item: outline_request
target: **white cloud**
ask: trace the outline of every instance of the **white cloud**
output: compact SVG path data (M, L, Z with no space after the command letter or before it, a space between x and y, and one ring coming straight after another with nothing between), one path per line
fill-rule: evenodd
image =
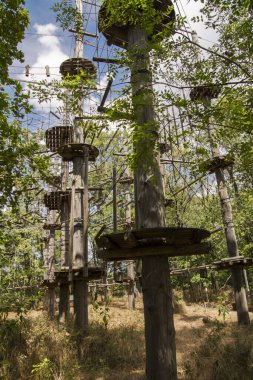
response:
M19 80L25 80L37 82L43 80L47 80L48 83L54 79L60 80L61 77L59 71L60 66L63 61L69 58L63 51L63 47L60 38L55 35L59 30L56 25L50 23L48 24L35 24L34 27L35 31L38 35L37 42L34 46L36 50L36 60L33 62L29 62L29 61L29 57L26 57L26 62L28 62L30 67L29 72L29 77L26 77L24 74L19 76ZM31 103L35 108L41 111L41 107L45 108L49 107L49 103L43 103L39 104L38 100L35 98L31 98ZM63 104L57 99L53 98L50 103L50 108L54 111ZM46 71L45 66L49 65L50 73L50 77L46 77ZM26 90L28 85L25 85Z
M34 27L37 33L42 35L38 37L38 43L40 44L37 59L33 66L36 67L44 67L46 64L54 68L51 70L53 74L59 74L59 70L58 68L62 62L68 58L63 52L63 51L59 37L51 34L57 33L58 28L53 24L47 24L43 25L35 24Z

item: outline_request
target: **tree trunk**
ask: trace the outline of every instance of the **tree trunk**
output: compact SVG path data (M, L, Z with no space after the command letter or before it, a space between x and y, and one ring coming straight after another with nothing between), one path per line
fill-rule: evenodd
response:
M139 26L129 27L128 41L129 51L132 62L131 70L132 98L136 122L135 137L135 152L136 156L135 177L136 221L137 228L147 228L164 226L164 198L161 173L159 163L159 158L155 152L155 145L157 141L159 128L155 120L153 101L152 78L150 67L147 36L144 30ZM172 290L170 280L168 257L157 256L154 247L154 256L142 258L142 279L145 323L146 353L146 372L148 380L177 380L175 334L173 318Z

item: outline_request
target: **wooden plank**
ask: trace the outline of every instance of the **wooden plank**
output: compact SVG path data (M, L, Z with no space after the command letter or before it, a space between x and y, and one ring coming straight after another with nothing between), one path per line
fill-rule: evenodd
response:
M128 260L145 257L156 256L166 256L170 257L194 255L205 254L209 253L212 247L211 242L204 242L196 244L181 246L168 246L146 247L140 247L129 249L109 249L105 250L101 249L97 252L99 258L109 261L115 261Z
M124 234L124 239L128 244L130 248L132 247L136 247L140 244L139 243L134 234L132 231L126 231Z

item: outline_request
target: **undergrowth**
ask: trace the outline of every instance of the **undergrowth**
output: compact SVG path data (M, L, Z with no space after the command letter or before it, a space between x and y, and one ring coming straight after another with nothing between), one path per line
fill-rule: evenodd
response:
M42 380L46 379L53 380L73 380L118 379L119 373L129 372L129 367L133 371L138 369L144 360L144 341L143 332L138 330L138 326L134 324L130 325L118 325L107 330L103 322L93 321L90 326L89 335L81 340L74 332L71 327L67 330L57 323L49 320L45 316L41 315L35 319L27 319L22 322L11 320L7 320L0 325L0 380ZM132 375L132 379L141 379L141 377ZM130 377L119 376L122 380ZM116 377L110 376L114 371Z
M143 310L137 302L137 310L133 312L127 310L122 301L117 299L109 306L97 305L89 309L90 319L89 336L82 338L74 333L71 322L66 328L55 321L51 321L40 312L35 312L26 319L8 320L0 322L0 380L141 380L145 378L144 374L145 352L143 317ZM253 327L237 327L230 319L228 323L222 323L210 318L207 324L203 323L201 309L194 314L191 309L187 309L186 314L176 315L178 366L180 380L253 380ZM189 316L187 310L191 310Z
M235 325L228 324L215 321L210 331L204 340L196 350L190 354L185 364L186 379L189 380L239 380L253 380L253 327L239 327Z

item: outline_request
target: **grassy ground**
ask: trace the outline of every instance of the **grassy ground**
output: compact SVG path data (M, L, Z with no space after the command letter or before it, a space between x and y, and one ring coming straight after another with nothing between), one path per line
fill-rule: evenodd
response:
M0 325L0 379L7 380L25 380L29 379L38 380L50 379L55 380L136 380L145 379L144 373L145 359L142 300L138 299L136 311L132 312L127 309L127 297L114 299L109 306L109 310L98 304L95 309L90 305L90 334L78 345L78 337L73 334L71 327L66 328L48 320L42 312L34 311L29 314L27 320L19 324L10 319ZM187 305L181 314L175 314L175 320L177 347L177 355L179 380L253 380L253 331L252 327L244 328L238 328L235 321L236 317L235 312L231 312L224 325L222 317L218 318L218 311L216 307L200 305Z

